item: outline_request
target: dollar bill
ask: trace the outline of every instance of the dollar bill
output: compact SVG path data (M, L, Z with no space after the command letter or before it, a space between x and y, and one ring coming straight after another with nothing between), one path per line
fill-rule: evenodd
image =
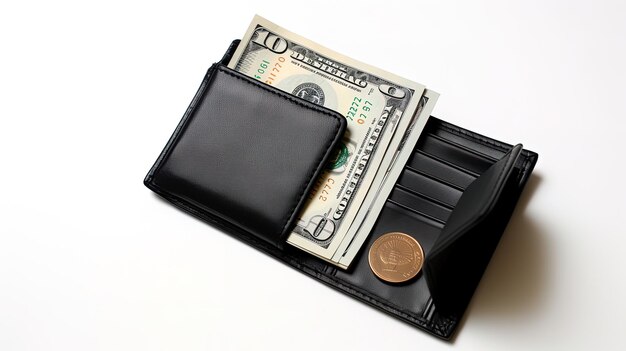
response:
M299 216L296 226L288 239L289 243L331 262L362 205L389 150L396 150L401 138L393 137L399 132L402 136L408 128L424 90L424 86L362 63L330 50L286 30L256 15L229 63L229 67L289 93L336 111L345 116L347 123L346 134L334 157L318 180Z
M404 166L411 156L421 134L439 96L436 92L427 89L421 99L417 112L408 129L401 138L401 142L395 152L386 153L392 159L387 167L381 167L377 173L371 189L363 202L362 206L342 243L331 260L338 266L342 268L348 268L372 230L380 212L404 168Z

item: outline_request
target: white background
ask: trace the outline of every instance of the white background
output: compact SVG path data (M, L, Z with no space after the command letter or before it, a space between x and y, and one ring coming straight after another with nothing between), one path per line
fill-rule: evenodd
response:
M545 350L626 349L626 244L623 140L626 132L626 7L623 2L527 1L515 2L376 2L304 1L138 2L2 1L0 12L0 350L360 350L365 349L434 350ZM422 83L442 94L433 114L448 121L510 143L520 142L540 154L539 163L452 343L443 342L348 297L342 295L170 206L141 185L144 177L177 124L210 64L219 59L232 39L241 37L255 13L335 50Z

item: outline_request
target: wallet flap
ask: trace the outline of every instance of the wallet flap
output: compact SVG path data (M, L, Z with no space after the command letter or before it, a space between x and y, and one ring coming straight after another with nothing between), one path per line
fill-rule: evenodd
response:
M197 95L161 156L146 178L145 184L160 194L172 199L188 202L213 216L217 222L226 222L278 247L282 246L317 177L323 169L337 143L346 129L346 120L337 113L292 96L220 65L215 65L209 70Z
M435 242L426 258L425 269L427 282L435 303L439 308L455 310L464 308L469 300L497 244L508 217L498 214L499 207L506 208L499 199L510 199L509 192L515 189L516 171L515 165L523 147L519 143L468 186L456 205L440 235Z

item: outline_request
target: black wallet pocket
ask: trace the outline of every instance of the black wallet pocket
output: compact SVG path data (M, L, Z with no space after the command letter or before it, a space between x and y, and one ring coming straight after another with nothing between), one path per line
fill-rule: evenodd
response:
M438 238L429 252L425 267L426 277L431 293L442 310L453 310L464 309L489 261L491 254L495 249L508 218L506 211L511 212L510 199L515 191L516 177L519 172L515 167L522 150L522 145L518 144L466 188Z
M185 205L185 209L201 213L219 224L233 226L278 247L282 246L298 213L314 183L346 128L345 118L335 112L304 101L232 70L217 63L209 69L198 92L178 127L145 180L146 186L176 203Z

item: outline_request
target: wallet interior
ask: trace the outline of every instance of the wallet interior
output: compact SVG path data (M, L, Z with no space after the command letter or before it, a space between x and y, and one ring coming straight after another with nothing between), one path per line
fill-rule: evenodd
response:
M388 198L378 199L385 202L372 231L348 270L343 270L289 245L275 245L273 239L268 241L262 229L249 230L238 218L228 217L217 211L211 193L202 198L190 199L188 195L214 187L214 180L197 176L193 169L177 173L177 177L158 183L159 177L176 172L181 167L168 156L181 145L195 145L177 154L179 165L181 158L196 163L215 165L215 158L201 150L206 143L197 142L198 135L183 132L199 118L211 118L211 112L197 113L207 94L203 89L224 89L209 84L214 72L213 67L206 75L200 90L169 142L144 181L147 186L182 209L219 227L247 243L310 276L338 290L384 311L406 322L444 339L450 338L458 323L510 217L519 196L533 169L538 157L536 153L494 140L431 117L403 171ZM414 279L404 284L391 284L377 278L369 267L367 253L373 241L387 232L401 232L411 235L421 244L426 258L424 270ZM222 60L221 70L230 70L224 67L239 42L235 40ZM226 138L234 143L245 143L246 139L234 133ZM238 84L246 84L242 79L236 79L227 83L233 85L231 91L239 91ZM249 169L241 168L242 174L256 174L252 164ZM241 118L260 119L267 117L259 114L251 114ZM269 155L258 162L270 161L275 155ZM241 99L251 98L242 93ZM283 134L287 137L290 131L286 129ZM228 104L221 107L228 111Z

